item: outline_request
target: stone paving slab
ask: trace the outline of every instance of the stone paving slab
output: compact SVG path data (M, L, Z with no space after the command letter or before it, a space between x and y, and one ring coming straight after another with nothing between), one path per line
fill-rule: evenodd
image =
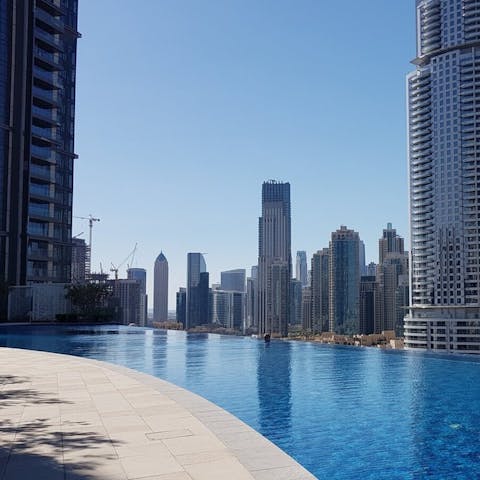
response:
M314 476L256 431L229 413L200 396L162 380L127 368L99 361L64 355L20 349L0 348L0 480L111 480L315 480Z

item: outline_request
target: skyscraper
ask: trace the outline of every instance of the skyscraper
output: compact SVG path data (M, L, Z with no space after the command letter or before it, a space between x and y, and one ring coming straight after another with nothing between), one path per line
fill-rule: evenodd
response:
M196 326L208 323L210 319L209 310L209 275L206 269L206 264L202 253L188 253L187 258L187 278L186 301L186 309L185 330Z
M212 288L211 295L211 323L222 325L223 327L239 331L243 331L244 325L245 293L237 290L228 291L219 289Z
M3 280L15 286L38 282L52 282L69 283L71 278L71 229L74 149L75 89L78 0L51 1L45 0L0 0L0 232L0 270Z
M396 229L392 228L392 223L387 223L387 228L383 230L382 238L379 239L379 264L382 264L388 254L393 253L404 253L404 240L401 236L397 235Z
M477 66L480 56L480 12L477 2L468 0L417 0L417 57L413 62L417 69L407 76L408 90L408 114L411 236L411 297L409 314L405 319L405 344L407 348L440 350L449 352L480 353L480 322L479 317L480 275L480 255L479 251L480 223L478 204L480 195L478 179L480 134L476 124L480 100L476 95L480 82L480 71Z
M290 292L290 324L301 325L302 323L302 285L300 281L296 279L291 279Z
M252 329L253 331L258 328L257 315L256 317L257 309L256 307L257 303L258 277L258 266L251 266L251 276L247 278L246 305L246 312L245 314L246 318L245 325L247 329Z
M87 263L88 247L84 239L74 238L72 240L72 251L71 274L71 282L79 284L85 283L87 276L86 277L87 269L86 267Z
M329 274L329 320L331 332L350 335L359 333L359 297L360 281L359 244L360 240L358 233L342 225L339 230L333 232L330 243Z
M225 291L230 291L245 292L246 284L246 273L245 269L235 269L221 272L221 289Z
M398 301L400 297L396 294L402 277L408 274L408 255L404 250L404 239L397 234L396 230L392 228L392 224L388 223L387 228L383 230L382 236L379 240L379 263L377 267L378 295L379 299L378 310L376 319L375 334L385 330L394 330L398 332L402 331L403 316L399 318L398 314L407 304L399 305Z
M180 287L176 294L176 321L183 324L184 328L186 324L186 288Z
M329 262L330 252L327 247L313 254L311 262L311 288L312 306L311 310L312 314L312 329L315 333L320 332L329 331Z
M290 184L271 180L262 184L262 215L259 219L259 246L258 269L258 310L259 333L263 334L267 333L280 336L286 336L288 332L291 268L291 223Z
M162 251L155 260L154 269L154 320L160 322L166 322L168 319L168 287L169 271L168 262Z
M365 249L365 245L364 243L361 239L359 242L359 263L360 275L364 275L366 274L366 270Z
M307 279L308 274L307 263L307 257L305 251L297 251L296 256L296 280L300 281L303 287L308 286Z
M377 299L378 285L375 276L361 276L360 283L359 312L359 333L364 334L374 334L377 309Z
M148 313L148 297L146 293L146 278L147 274L145 269L141 268L129 268L127 271L127 276L128 280L136 280L139 284L139 309L138 322L140 326L145 326L147 323Z

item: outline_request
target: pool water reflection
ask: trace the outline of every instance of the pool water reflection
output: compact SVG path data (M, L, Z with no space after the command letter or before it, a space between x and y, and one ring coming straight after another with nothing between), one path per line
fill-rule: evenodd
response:
M200 394L231 412L266 436L321 479L364 479L480 479L480 361L468 358L444 358L440 356L402 352L388 352L365 348L339 347L292 342L272 341L269 345L255 339L124 327L0 327L0 345L71 354L120 364L167 380Z

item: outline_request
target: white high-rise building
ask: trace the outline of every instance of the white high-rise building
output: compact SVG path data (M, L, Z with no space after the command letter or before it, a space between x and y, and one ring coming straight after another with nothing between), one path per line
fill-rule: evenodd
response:
M480 210L479 206L480 138L480 98L477 93L480 84L480 11L478 2L470 0L417 0L417 57L413 62L417 69L407 76L410 185L411 250L411 270L410 311L405 320L405 344L407 348L467 353L480 353L480 271Z
M168 262L162 251L158 256L155 262L154 267L154 321L165 322L168 320Z

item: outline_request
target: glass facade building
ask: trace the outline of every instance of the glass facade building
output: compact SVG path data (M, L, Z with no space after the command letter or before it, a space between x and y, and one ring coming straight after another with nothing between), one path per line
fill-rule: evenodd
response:
M206 264L202 253L187 253L187 278L186 301L186 309L185 330L193 327L209 323L210 319L209 304L209 275L206 269Z
M332 233L329 250L330 254L329 269L329 287L330 291L329 300L329 330L338 334L351 335L360 333L359 310L360 271L359 254L359 234L343 226L338 230Z
M262 215L259 219L258 287L257 304L257 315L260 334L272 334L276 336L286 336L288 332L288 326L290 322L290 283L292 267L291 250L291 219L290 184L272 180L262 184Z
M417 69L407 76L408 99L408 124L410 191L411 243L411 272L410 311L405 320L405 344L407 348L440 350L449 352L480 353L480 329L479 310L480 280L480 100L477 89L480 85L480 4L473 0L417 0L417 57L413 62Z
M71 282L71 227L74 151L75 81L77 38L77 16L78 0L0 0L0 270L3 281L11 285L22 285L40 282Z

